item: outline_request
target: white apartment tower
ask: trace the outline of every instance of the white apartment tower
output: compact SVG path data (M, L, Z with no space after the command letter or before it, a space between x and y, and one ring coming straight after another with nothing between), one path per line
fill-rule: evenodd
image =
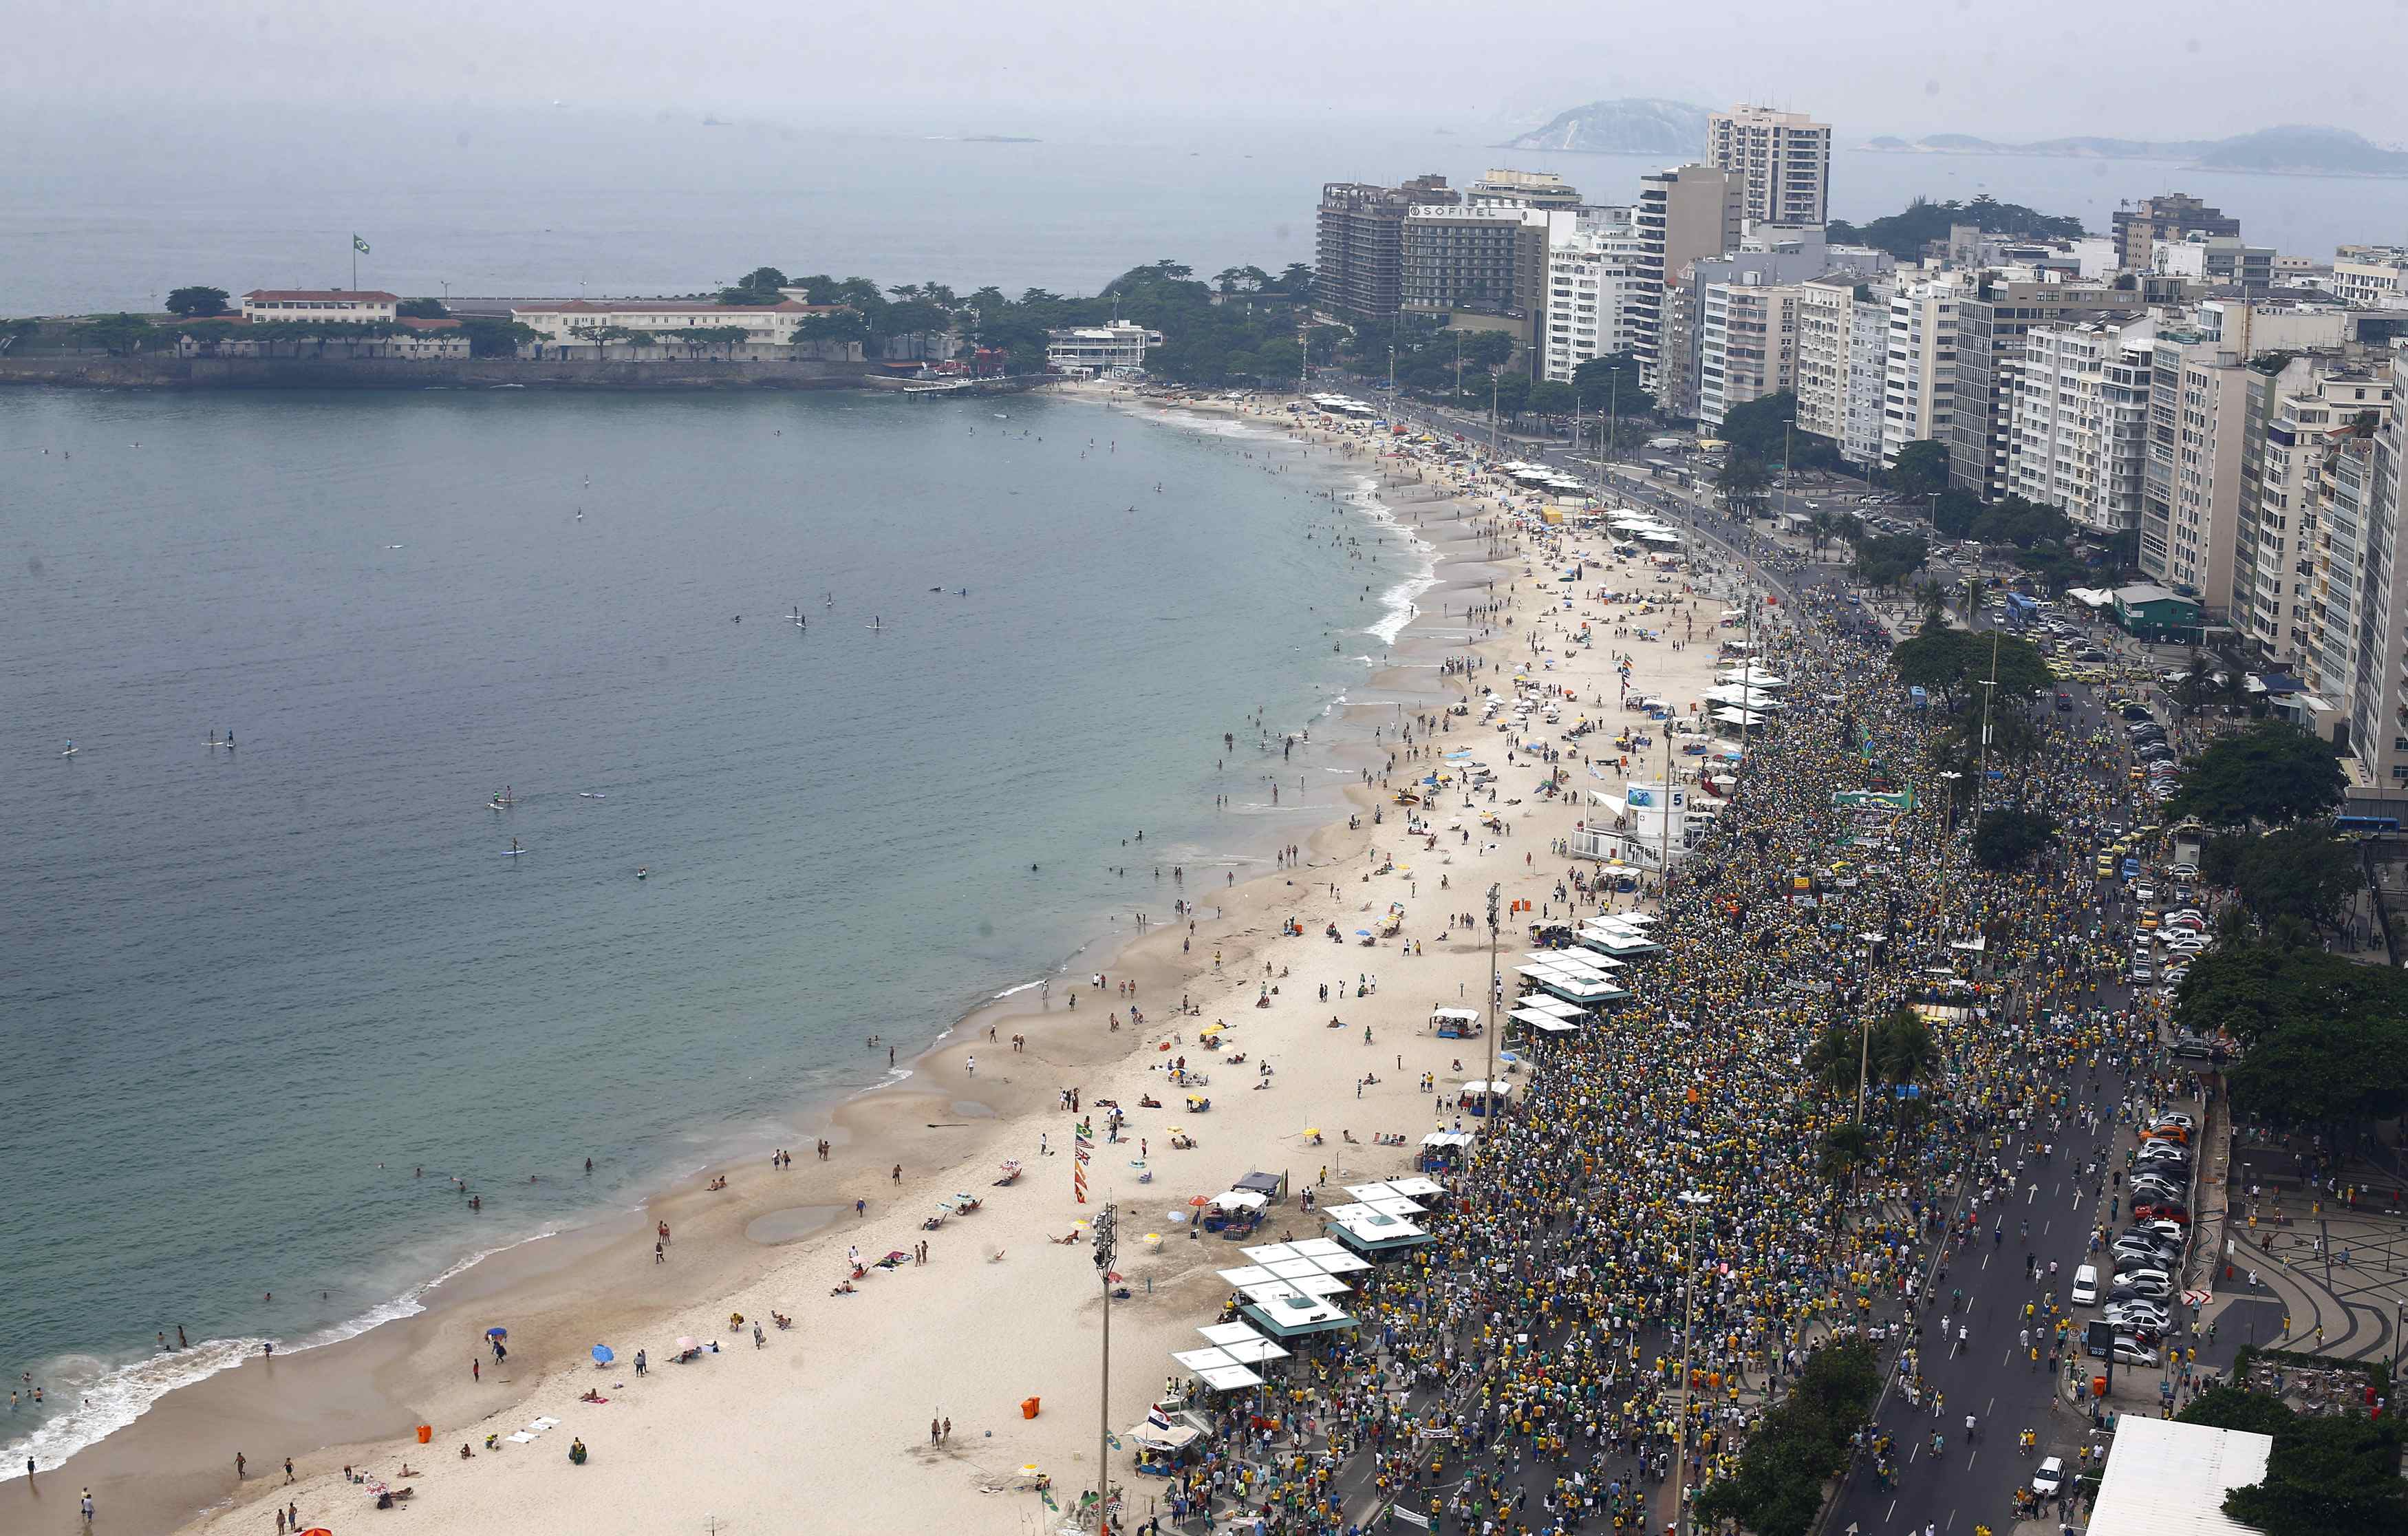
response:
M1964 291L1956 276L1900 280L1889 302L1883 390L1882 464L1889 467L1908 444L1922 439L1948 439L1953 418L1956 304Z
M1742 272L1727 281L1704 283L1698 320L1698 423L1701 431L1717 429L1729 410L1792 386L1795 369L1799 285L1763 282L1756 274Z
M1832 130L1829 125L1813 121L1805 115L1742 104L1728 111L1710 114L1705 162L1741 178L1743 189L1742 214L1750 223L1821 225L1828 222L1828 188Z
M2022 357L2011 408L2007 488L2028 500L2061 508L2074 523L2095 533L2114 538L2138 528L2144 473L2154 324L2146 319L2128 316L2081 323L2034 327L2022 337Z
M2285 359L2278 372L2264 374L2259 409L2253 409L2255 474L2246 489L2255 495L2252 568L2235 570L2233 619L2265 656L2283 666L2302 666L2315 653L2313 630L2320 610L2342 611L2344 627L2355 627L2354 600L2345 591L2337 599L2317 570L2318 553L2331 550L2322 535L2320 488L2345 439L2365 440L2364 418L2388 412L2391 391L2390 373L2346 362L2335 354L2309 354ZM2353 541L2345 532L2342 548L2345 558Z
M1798 286L1796 347L1793 387L1797 397L1796 423L1799 430L1823 436L1844 448L1851 346L1857 279L1850 274L1813 279Z
M1870 285L1870 298L1853 303L1847 344L1847 372L1841 442L1842 455L1853 464L1870 466L1878 463L1882 450L1886 366L1888 311L1895 286L1894 279L1883 279Z
M1583 227L1552 244L1547 253L1547 279L1540 360L1542 379L1569 383L1583 362L1631 349L1634 339L1631 319L1642 287L1639 274L1640 244L1629 208L1598 209L1606 217L1583 220Z

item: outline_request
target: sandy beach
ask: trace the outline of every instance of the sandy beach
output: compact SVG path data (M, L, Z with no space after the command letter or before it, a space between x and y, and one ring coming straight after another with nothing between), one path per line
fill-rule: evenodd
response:
M1109 409L1224 418L1270 471L1373 478L1400 529L1432 546L1435 580L1385 664L1349 696L1349 723L1367 728L1351 818L1321 828L1275 871L1240 883L1167 883L1145 933L1083 973L994 1005L967 1020L901 1084L849 1099L781 1168L767 1147L620 1216L491 1258L429 1297L429 1311L338 1346L246 1365L165 1398L138 1424L0 1500L67 1508L85 1483L132 1529L265 1532L289 1502L306 1527L372 1512L346 1468L405 1488L416 1529L657 1530L717 1520L738 1529L792 1529L797 1500L842 1497L847 1521L1036 1530L1058 1521L1015 1471L1044 1468L1064 1505L1095 1484L1099 1292L1082 1222L1107 1200L1119 1201L1127 1300L1115 1304L1110 1423L1116 1434L1140 1420L1197 1326L1216 1320L1236 1247L1179 1224L1190 1204L1255 1170L1329 1188L1408 1171L1423 1132L1458 1123L1451 1095L1485 1069L1485 1041L1437 1039L1430 1010L1483 1003L1491 962L1484 933L1453 920L1477 912L1490 882L1531 911L1507 920L1499 962L1509 977L1534 918L1563 913L1558 854L1587 789L1620 786L1610 738L1644 716L1617 709L1613 652L1632 655L1631 689L1690 708L1713 680L1719 600L1614 562L1597 535L1574 542L1608 587L1647 585L1659 626L1694 624L1695 643L1613 637L1630 605L1563 604L1549 569L1502 543L1497 484L1336 423L1300 427L1283 401L1140 401L1093 392ZM1531 789L1547 770L1446 705L1483 685L1504 689L1517 662L1566 692L1566 725L1584 715L1603 728L1562 752L1570 795L1541 801ZM1440 839L1407 840L1390 789L1466 744L1498 769L1495 832L1452 803L1428 812ZM1292 1199L1274 1207L1259 1242L1320 1232ZM1082 1118L1096 1132L1085 1205L1074 1199L1072 1141ZM852 1256L911 1256L837 1294ZM1116 1453L1111 1473L1144 1517L1149 1485ZM1354 934L1402 904L1401 932L1365 948ZM924 1221L955 1194L982 1202L930 1230ZM1198 1043L1208 1026L1246 1060L1225 1063ZM559 1421L528 1444L498 1440L542 1416ZM1168 1075L1181 1059L1211 1081L1186 1090ZM1103 1102L1127 1112L1120 1141L1106 1140ZM507 1362L484 1349L487 1328L509 1328ZM680 1336L707 1346L690 1364L669 1364ZM1567 621L1594 625L1595 644L1570 644Z

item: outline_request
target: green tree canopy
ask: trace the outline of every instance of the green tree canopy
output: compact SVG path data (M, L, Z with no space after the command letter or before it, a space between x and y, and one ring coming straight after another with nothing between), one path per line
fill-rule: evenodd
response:
M2166 805L2169 816L2190 815L2212 825L2229 826L2254 822L2280 824L2329 812L2343 800L2347 781L2331 751L2307 733L2284 724L2267 721L2237 736L2219 740L2194 758L2181 772L2176 794Z
M165 298L165 309L171 313L188 318L198 318L228 314L228 292L216 287L194 285L174 289Z
M1770 473L1760 459L1733 450L1715 475L1715 489L1725 506L1743 513L1762 505L1770 484Z
M1846 1463L1854 1432L1864 1423L1880 1390L1881 1377L1870 1343L1825 1344L1811 1355L1789 1397L1763 1414L1732 1472L1703 1486L1698 1496L1696 1513L1705 1520L1735 1519L1755 1536L1804 1536L1820 1512L1825 1483Z
M1835 244L1869 245L1889 251L1902 262L1920 260L1928 242L1947 239L1954 224L1972 224L1985 232L2034 237L2076 238L2084 233L2079 217L2044 215L2022 205L1998 201L1985 194L1964 201L1931 202L1918 195L1903 211L1858 225L1836 219L1827 225L1828 237Z
M1977 696L1984 682L1996 676L1999 695L1993 706L2024 705L2052 682L2045 659L2032 642L1990 631L1985 633L1930 625L1893 649L1890 658L1902 685L1920 686L1939 695L1952 709L1959 699Z
M471 316L463 318L462 329L468 337L472 357L509 357L517 355L520 346L542 340L540 333L523 323L497 317Z
M1641 386L1640 364L1635 352L1627 351L1594 357L1579 365L1574 371L1572 384L1585 409L1602 415L1608 409L1638 410L1646 401Z
M2227 942L2198 957L2176 991L2175 1019L2181 1028L2202 1035L2226 1032L2243 1043L2243 1057L2229 1072L2234 1104L2290 1124L2344 1124L2396 1116L2408 1107L2408 972L2359 964L2318 949L2280 944Z
M2052 816L2011 808L1985 811L1975 830L1971 847L1973 860L1982 868L1995 872L2008 869L2025 862L2056 840L2059 825Z
M396 316L404 318L447 318L450 312L442 301L434 297L414 297L402 299L396 307Z
M2356 845L2339 838L2329 821L2295 823L2258 837L2232 833L2213 838L2201 859L2202 873L2215 868L2217 883L2231 885L2253 918L2270 929L2286 918L2318 934L2338 935L2346 920L2348 905L2363 883Z
M1945 488L1948 481L1948 452L1946 444L1936 439L1927 438L1910 442L1900 449L1892 467L1892 483L1895 489L1914 497L1922 497Z
M1715 435L1731 445L1733 453L1743 452L1768 464L1787 463L1790 467L1838 470L1846 467L1836 442L1825 437L1795 430L1797 399L1793 391L1783 390L1728 409Z
M718 303L728 307L770 306L780 303L783 296L778 290L789 284L786 276L777 268L766 266L754 269L736 283L721 291Z
M146 321L129 313L122 312L100 318L78 327L78 338L86 345L98 346L113 355L124 355L138 352L154 335L153 327Z
M2205 1392L2177 1416L2180 1422L2269 1435L2274 1440L2263 1481L2231 1490L2222 1504L2224 1514L2272 1536L2324 1536L2343 1531L2377 1536L2408 1536L2408 1484L2399 1475L2402 1437L2396 1420L2334 1414L2300 1414L2272 1397L2225 1385Z
M1878 587L1892 587L1903 582L1924 566L1928 553L1928 541L1921 535L1914 534L1864 537L1856 543L1853 568L1858 578Z

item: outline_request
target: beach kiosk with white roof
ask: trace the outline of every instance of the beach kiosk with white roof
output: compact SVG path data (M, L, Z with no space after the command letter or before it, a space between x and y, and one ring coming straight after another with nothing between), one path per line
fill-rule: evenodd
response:
M1355 1203L1326 1208L1322 1213L1333 1225L1335 1239L1363 1256L1373 1261L1435 1242L1435 1236L1406 1217L1387 1214L1364 1204Z
M1240 1313L1271 1337L1283 1341L1355 1328L1356 1320L1326 1298L1314 1296L1289 1283L1276 1280L1241 1288Z

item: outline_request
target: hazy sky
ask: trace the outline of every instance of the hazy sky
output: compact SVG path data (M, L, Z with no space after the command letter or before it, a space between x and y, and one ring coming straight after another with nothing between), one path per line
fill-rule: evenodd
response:
M924 103L938 110L1215 109L1293 116L1300 111L1410 111L1495 125L1607 96L1660 95L1713 106L1745 98L1808 108L1849 135L1951 129L2005 136L2082 132L2159 137L2210 136L2296 121L2352 127L2386 143L2407 136L2396 86L2408 6L2393 0L2278 24L2262 0L2040 7L1835 0L1811 5L1484 7L1430 0L1222 0L1217 5L1095 5L1088 0L694 1L561 0L16 0L0 61L0 96L137 113L150 101L539 104L749 112L808 121Z

